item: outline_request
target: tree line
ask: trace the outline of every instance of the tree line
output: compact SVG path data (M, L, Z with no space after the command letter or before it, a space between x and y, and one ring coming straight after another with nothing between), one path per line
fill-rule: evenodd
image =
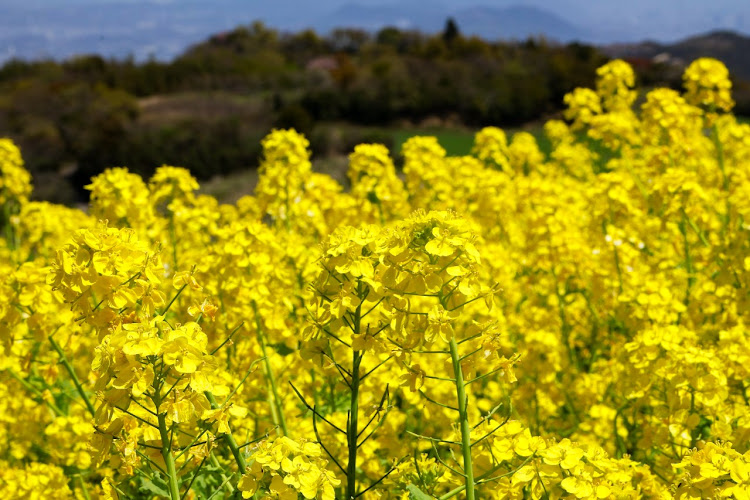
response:
M258 139L275 126L294 127L312 136L314 152L331 152L330 138L316 132L317 124L337 122L365 126L388 127L395 124L416 123L435 117L472 127L488 125L512 126L547 116L559 110L564 94L578 86L592 86L597 69L607 58L594 47L577 43L561 45L534 38L520 42L494 42L461 35L456 23L448 22L444 31L433 35L387 27L375 33L352 29L340 29L323 36L311 31L283 34L258 22L210 37L170 62L107 59L96 55L84 55L63 61L9 61L0 68L0 132L19 142L30 170L37 176L65 173L73 193L105 167L124 164L146 176L163 162L189 167L200 179L255 165L259 151ZM189 96L169 101L172 107L150 114L144 104L171 96ZM217 94L234 104L197 106L199 102ZM348 145L359 137L349 137L340 144Z

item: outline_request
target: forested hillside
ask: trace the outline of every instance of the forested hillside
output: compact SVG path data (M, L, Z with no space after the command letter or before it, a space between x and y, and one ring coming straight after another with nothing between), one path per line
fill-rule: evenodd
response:
M90 54L65 61L7 62L0 70L0 129L19 144L34 177L66 176L55 184L55 192L43 194L68 202L75 199L88 179L108 166L124 165L145 176L164 163L186 166L200 179L257 165L259 139L275 127L294 127L310 136L314 154L347 154L353 145L366 139L392 146L388 129L433 121L476 127L484 125L516 125L557 112L564 94L578 86L592 85L596 67L606 60L595 48L576 44L556 46L537 39L521 43L494 43L462 36L458 27L449 23L441 35L429 35L389 28L372 35L360 30L338 30L325 37L310 31L283 35L258 23L213 36L170 62L109 60Z
M86 200L85 184L106 167L124 165L146 177L162 164L183 165L201 180L257 166L261 140L272 128L293 127L309 137L315 158L343 157L359 142L380 142L393 149L402 131L425 126L477 128L488 125L512 127L557 116L565 94L575 88L594 85L595 69L608 59L598 48L575 43L562 45L535 38L522 42L491 42L463 35L454 20L448 20L442 33L433 35L387 27L375 33L343 28L323 37L311 31L284 34L258 23L214 35L170 62L105 59L95 55L84 55L65 61L9 61L0 70L0 131L20 145L37 187L36 197L67 203ZM644 88L659 85L681 88L681 65L637 56L632 62ZM736 80L737 114L746 115L750 109L749 86Z

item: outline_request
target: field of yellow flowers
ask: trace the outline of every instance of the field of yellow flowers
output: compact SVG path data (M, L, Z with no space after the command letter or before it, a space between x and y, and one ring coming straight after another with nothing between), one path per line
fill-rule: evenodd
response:
M721 62L699 58L684 73L685 93L661 87L639 95L630 66L616 59L599 69L596 89L578 89L566 97L566 119L544 125L553 149L545 156L529 133L516 133L510 142L498 127L480 130L471 156L449 158L433 137L414 137L403 146L403 177L382 145L362 144L349 157L350 190L311 169L307 140L292 130L276 130L263 140L264 154L256 194L227 206L197 192L199 186L185 169L163 166L147 182L124 168L112 168L91 180L88 212L30 200L31 184L18 150L9 139L0 140L0 346L0 497L7 499L135 499L318 498L647 499L750 498L750 255L750 127L733 117L729 74Z

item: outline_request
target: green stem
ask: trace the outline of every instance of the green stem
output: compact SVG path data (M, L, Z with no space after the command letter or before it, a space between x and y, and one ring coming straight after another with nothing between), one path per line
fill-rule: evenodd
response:
M265 373L269 391L269 404L271 408L272 416L274 423L284 436L288 435L288 432L283 409L278 393L276 381L267 351L265 336L262 329L257 307L254 301L252 305L255 313L256 328L258 341L262 351L262 355L264 362Z
M725 205L725 214L721 232L722 237L724 237L728 228L730 220L731 206L729 198L729 178L726 173L724 148L719 137L718 128L715 122L712 126L712 138L716 148L717 154L717 159L722 176L722 188L726 194Z
M454 336L450 341L450 350L454 373L456 391L458 402L459 418L461 433L461 445L463 457L463 465L465 481L466 500L475 500L475 486L472 462L471 449L471 430L468 418L468 399L464 383L458 347Z
M685 294L684 303L685 307L689 306L691 289L695 281L693 262L690 249L686 224L687 216L683 209L683 220L679 223L678 227L683 237L683 243L685 258L685 266L687 274L687 286Z
M184 284L177 292L173 298L170 301L162 312L161 315L165 315L169 310L173 304L178 298L187 286L187 284Z
M171 500L181 500L174 456L171 449L172 441L166 422L166 412L161 411L162 396L161 393L163 382L160 375L154 381L153 387L154 391L153 403L154 403L157 415L158 427L161 443L161 453L166 466L166 472Z
M73 367L65 355L58 343L57 343L52 336L48 337L49 341L59 357L61 362L70 376L78 392L81 396L88 410L93 418L95 415L95 409L84 389L73 368Z
M726 174L725 167L725 159L723 145L720 140L718 132L718 128L715 122L712 126L712 136L717 152L717 160L719 164L720 170L722 174L722 187L725 191L729 191L729 179Z
M162 443L161 452L167 468L166 472L168 477L170 496L171 500L181 500L180 496L174 457L172 454L170 443L170 438L166 423L166 413L160 413L158 415L158 424L161 442Z
M561 333L562 339L568 353L571 364L577 368L580 368L577 355L574 348L571 346L570 335L572 328L568 322L565 307L565 294L561 294L559 290L559 280L553 266L551 273L555 280L555 293L557 297L558 309L558 313L561 324ZM614 261L618 262L617 257ZM615 257L618 255L615 251ZM619 270L619 264L617 266Z
M177 248L177 242L175 225L174 220L174 214L170 212L169 227L170 237L172 245L173 263L174 267L172 272L176 272L178 267Z
M513 470L512 470L492 479L492 475L503 467L502 463L493 467L489 470L485 472L476 479L477 484L484 482L495 481L501 478L510 476L519 470L529 462L536 455L532 455L527 458ZM460 493L465 489L465 485L462 485L437 498L437 500L447 500L455 496Z
M46 400L42 392L41 392L35 387L27 381L10 369L6 369L7 373L13 378L23 385L28 391L32 393L36 396L43 402L58 416L64 416L65 414L62 410L53 403Z
M285 227L288 233L291 231L291 227L290 214L291 214L290 207L290 197L288 181L285 185L285 197L284 201L285 205Z
M247 467L245 460L231 432L224 434L223 438L225 442L230 449L239 468L240 473L243 474ZM212 393L207 391L204 393L210 404L212 409L217 409L220 407Z
M90 496L87 488L85 480L80 474L78 477L81 487L82 492L84 497L84 500L90 500Z
M223 470L219 473L222 480L222 484L227 486L228 491L229 489L230 494L234 492L234 488L231 483L228 482L229 480L224 472L222 467L218 461L218 460L212 451L209 456L209 460L211 464L214 468L218 470ZM223 489L224 486L221 486L220 489Z
M3 219L0 223L2 225L5 232L5 237L8 247L11 251L16 250L18 246L18 243L16 235L15 230L11 221L11 209L10 205L11 201L7 201L3 206Z
M349 500L356 498L356 466L357 450L358 428L358 409L359 397L360 375L360 367L363 355L356 351L353 351L353 359L351 383L351 392L349 416L349 422L347 428L348 456L347 473L347 494L346 498ZM357 322L357 328L360 323Z
M620 263L619 254L616 246L613 246L614 261L618 277L618 290L621 295L623 292L623 280L621 267Z

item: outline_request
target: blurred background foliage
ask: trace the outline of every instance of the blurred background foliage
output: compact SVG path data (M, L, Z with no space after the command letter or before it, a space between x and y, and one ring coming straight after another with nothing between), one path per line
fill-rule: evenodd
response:
M410 135L426 130L445 135L454 154L463 154L470 144L470 130L487 125L533 129L535 124L560 112L563 95L578 86L592 87L596 68L607 60L596 47L575 43L562 45L535 38L520 42L490 42L474 37L463 37L456 23L449 19L443 32L433 36L389 27L373 33L352 29L338 29L323 37L312 31L284 34L257 23L219 34L191 48L171 62L110 60L92 54L63 61L8 61L0 70L0 132L17 142L35 179L37 197L68 204L86 200L85 183L108 166L125 166L147 177L162 163L187 167L202 181L257 166L261 140L273 127L294 128L309 136L314 155L325 162L346 155L360 142L380 142L398 153L398 146ZM644 86L664 85L680 88L680 69L658 64L635 65ZM738 114L750 114L750 99L738 95ZM750 88L740 82L737 87L750 95Z

